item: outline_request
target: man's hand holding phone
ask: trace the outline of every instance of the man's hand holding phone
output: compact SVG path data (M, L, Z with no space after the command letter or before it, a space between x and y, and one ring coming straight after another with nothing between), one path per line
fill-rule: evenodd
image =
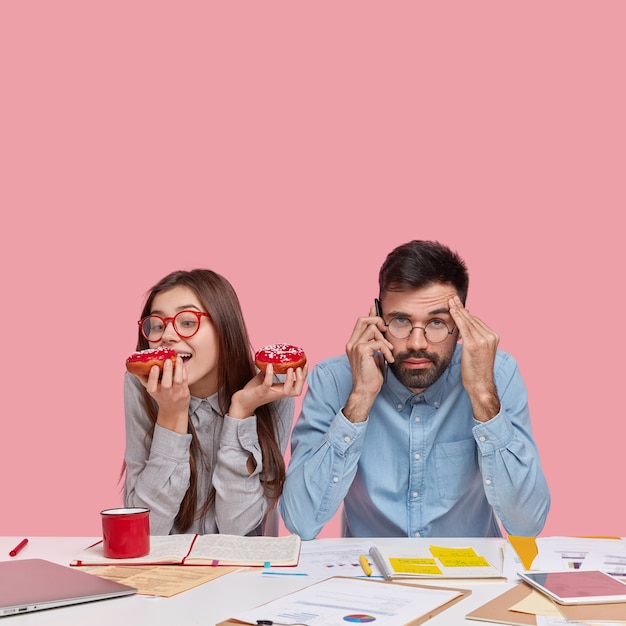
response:
M354 423L366 421L370 409L383 384L386 371L386 362L393 362L394 358L392 353L393 345L384 337L385 327L384 322L381 317L377 315L376 304L371 307L369 316L359 318L351 336L346 346L346 352L349 359L352 372L353 384L351 393L343 410L344 416Z

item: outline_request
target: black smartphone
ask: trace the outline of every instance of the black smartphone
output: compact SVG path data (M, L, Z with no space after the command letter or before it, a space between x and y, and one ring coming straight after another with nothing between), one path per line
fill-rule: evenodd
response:
M381 301L377 298L375 298L374 303L375 303L375 307L376 315L382 318L382 310L380 302Z
M376 315L383 318L382 313L382 309L380 301L377 297L374 299ZM387 375L387 371L388 365L386 360L383 355L383 374L384 380L386 383Z

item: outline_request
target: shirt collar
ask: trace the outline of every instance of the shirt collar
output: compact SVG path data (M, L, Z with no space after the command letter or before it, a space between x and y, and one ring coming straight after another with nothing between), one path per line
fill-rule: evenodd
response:
M190 413L192 414L196 412L202 405L208 405L214 411L220 415L222 415L219 405L218 400L218 394L217 392L206 398L198 398L194 396L190 396Z

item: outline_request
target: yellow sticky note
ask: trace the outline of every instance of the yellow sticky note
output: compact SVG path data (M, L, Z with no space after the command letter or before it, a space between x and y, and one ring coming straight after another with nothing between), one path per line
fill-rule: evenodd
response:
M430 545L430 551L433 556L439 558L444 557L448 557L467 558L476 557L477 555L475 551L472 547L462 548L453 548L436 546Z
M389 561L394 571L400 573L420 574L439 575L443 575L440 569L436 564L435 559L419 558L390 558Z
M444 567L489 567L490 565L484 557L480 556L442 556L438 558Z

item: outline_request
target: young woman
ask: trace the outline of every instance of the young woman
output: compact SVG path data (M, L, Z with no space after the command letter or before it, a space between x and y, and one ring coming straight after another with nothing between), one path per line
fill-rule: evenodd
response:
M301 394L308 369L290 370L280 381L270 366L265 374L257 373L246 327L236 293L226 279L210 270L198 269L190 271L176 271L163 278L150 290L139 323L138 350L163 346L174 349L178 354L175 363L166 361L161 378L155 366L147 377L126 374L124 395L126 426L124 501L126 507L149 507L151 534L193 533L262 534L262 523L280 495L285 475L284 453L287 445L294 412L295 397Z

